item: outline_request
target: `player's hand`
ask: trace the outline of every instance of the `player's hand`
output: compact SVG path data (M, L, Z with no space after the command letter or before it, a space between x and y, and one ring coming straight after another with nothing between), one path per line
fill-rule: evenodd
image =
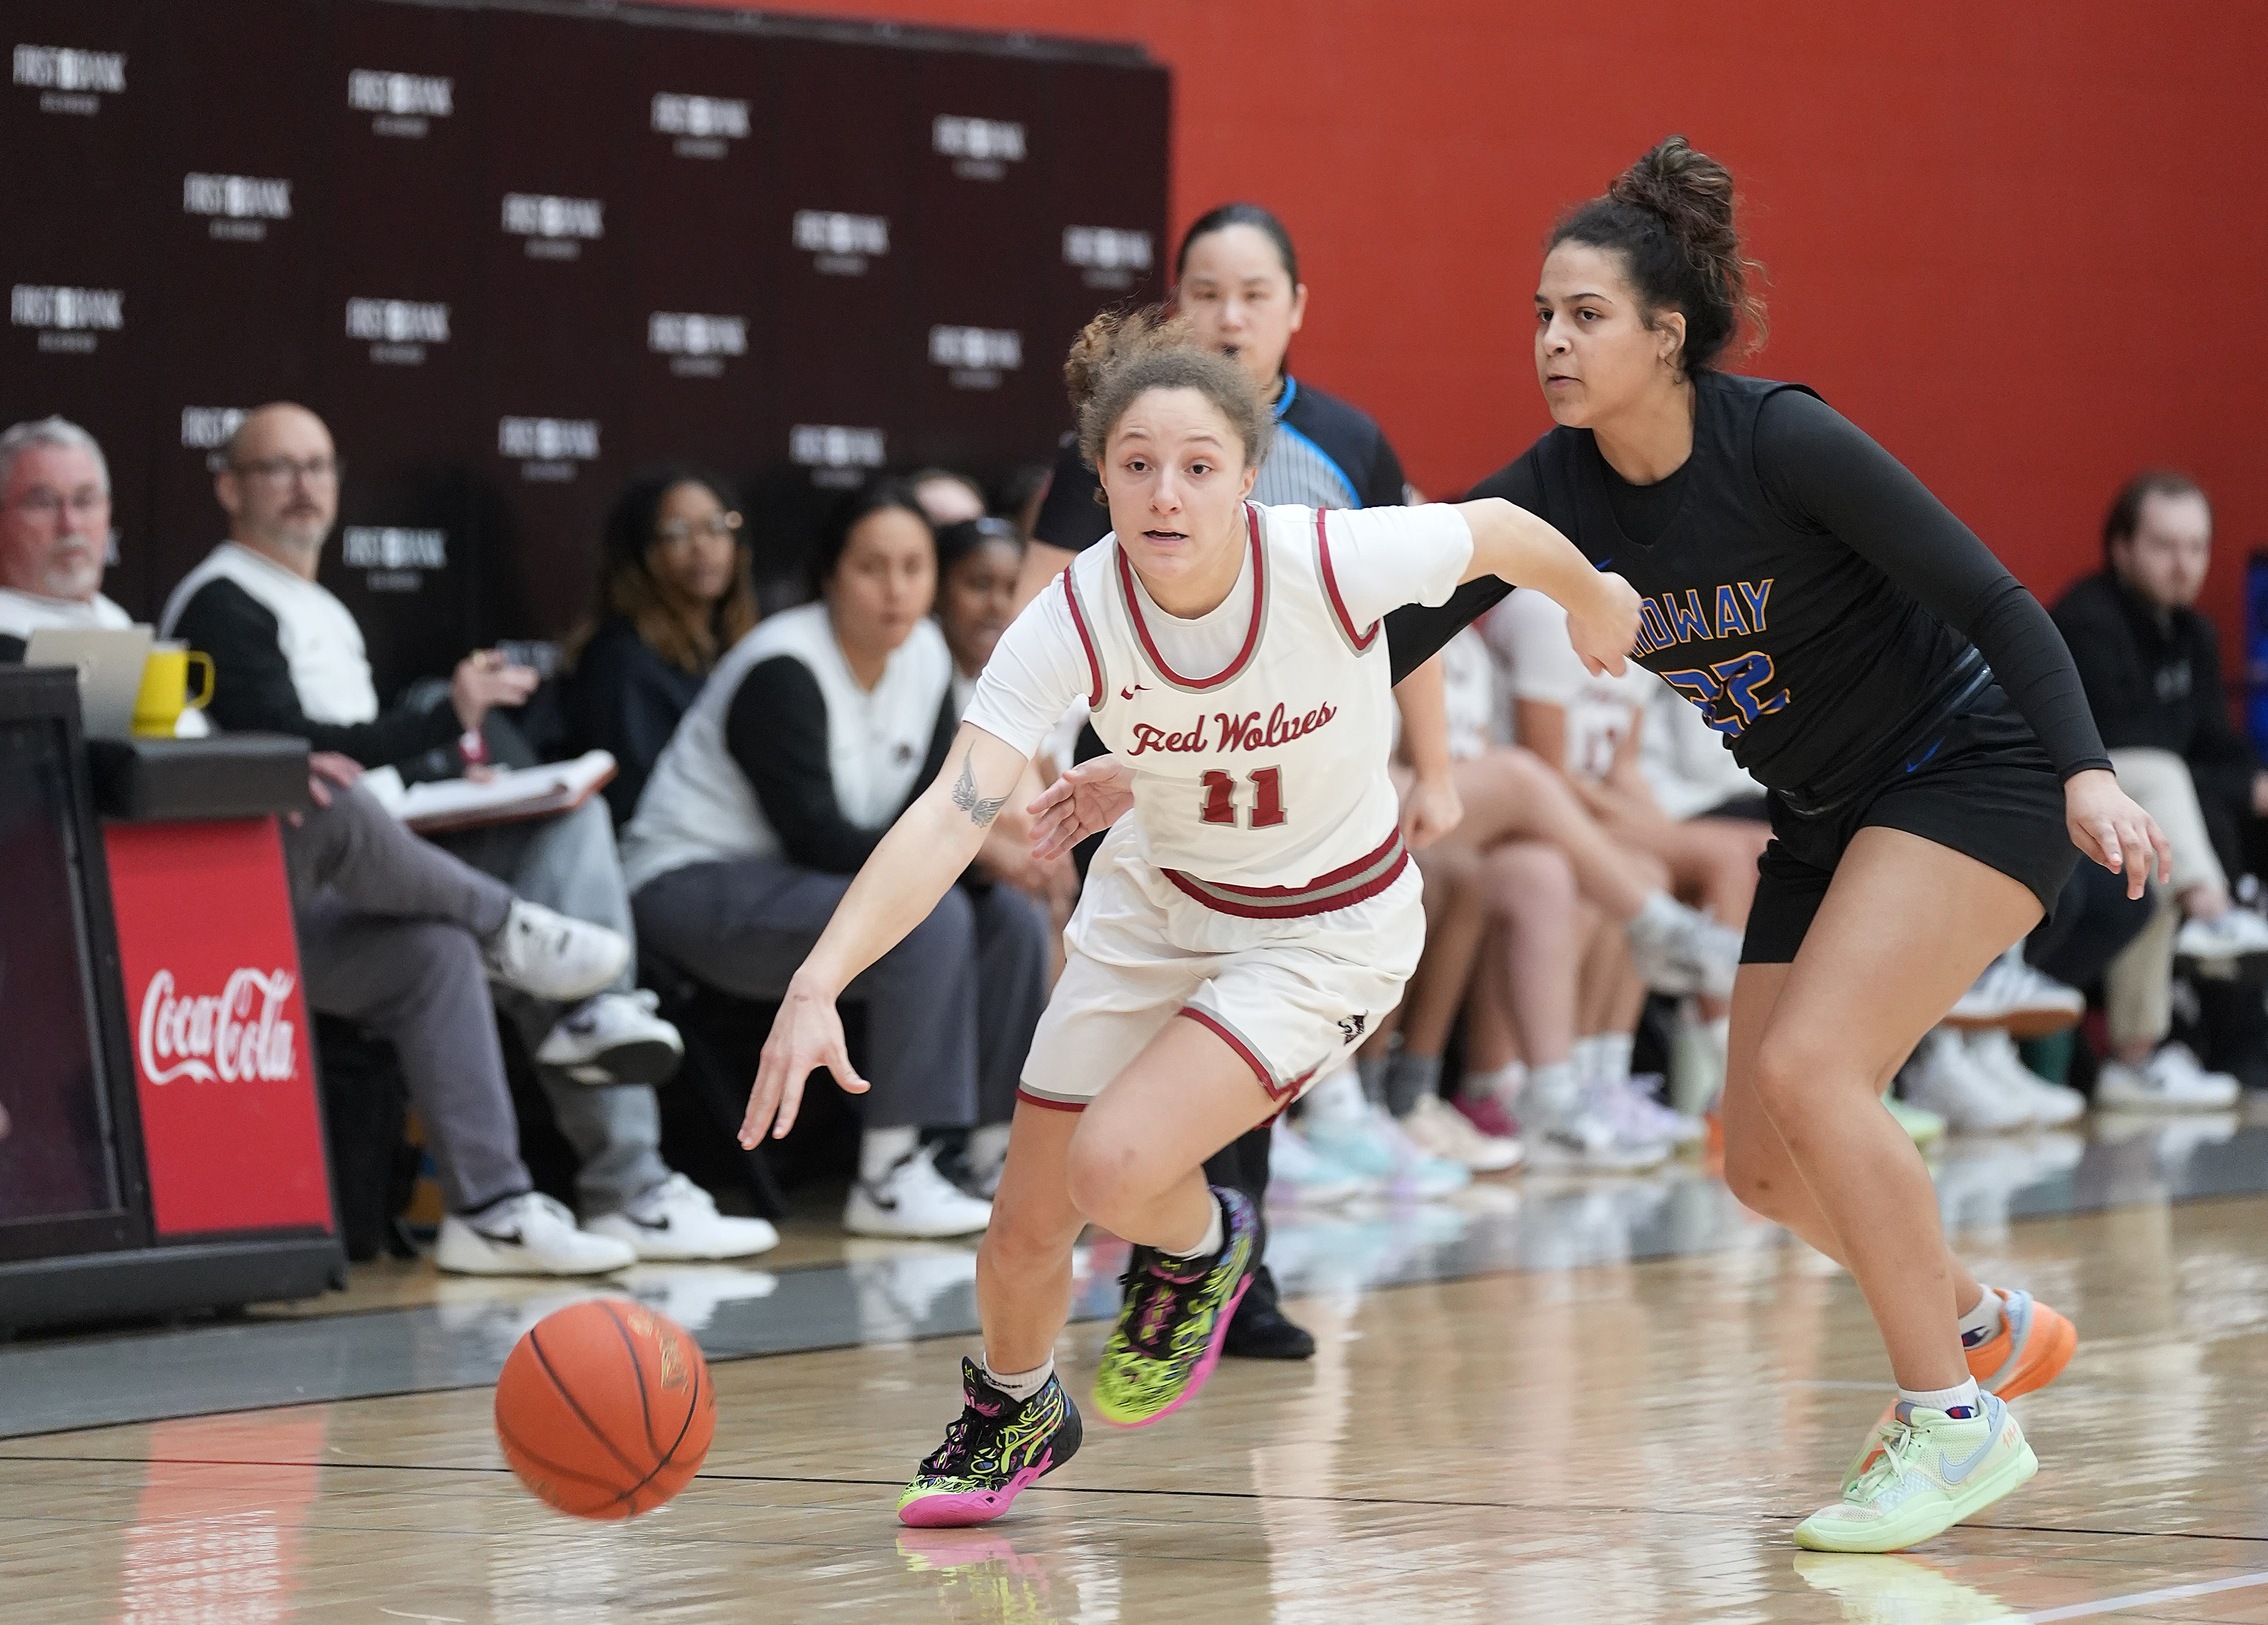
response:
M1626 655L1636 643L1640 628L1639 611L1640 597L1622 576L1602 570L1595 575L1595 589L1586 605L1567 605L1569 636L1587 671L1594 675L1622 675L1626 669Z
M2172 846L2154 819L2120 788L2112 771L2094 768L2073 775L2065 784L2067 826L2070 837L2080 851L2112 872L2126 875L2129 898L2140 898L2153 872L2161 883L2170 883Z
M1463 808L1453 778L1444 775L1431 779L1416 777L1411 779L1402 796L1400 825L1404 846L1417 851L1452 833L1462 820Z
M1085 837L1109 828L1133 806L1133 771L1114 756L1106 755L1068 769L1025 809L1032 817L1032 851L1035 858L1045 860L1065 855Z
M763 1050L738 1140L743 1149L753 1149L769 1134L774 1138L784 1137L795 1123L807 1078L823 1067L847 1093L864 1093L870 1086L850 1064L839 1014L832 994L805 986L799 976L791 984Z

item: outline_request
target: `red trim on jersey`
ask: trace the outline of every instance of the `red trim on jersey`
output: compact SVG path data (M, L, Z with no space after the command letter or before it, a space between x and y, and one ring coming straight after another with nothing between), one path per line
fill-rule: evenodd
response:
M1175 1013L1197 1022L1217 1035L1243 1059L1271 1100L1286 1101L1295 1094L1310 1073L1287 1085L1278 1086L1268 1065L1241 1038L1216 1018L1192 1006L1184 1006Z
M1264 618L1266 585L1265 578L1265 554L1256 506L1246 503L1254 584L1251 617L1245 643L1230 664L1217 675L1206 678L1187 677L1173 670L1164 659L1153 640L1142 615L1132 566L1123 545L1116 550L1122 594L1132 623L1143 648L1156 670L1173 684L1186 689L1206 690L1221 686L1240 674L1257 648Z
M1104 680L1098 653L1082 612L1071 581L1071 566L1066 566L1060 576L1070 614L1084 650L1090 671L1090 710L1100 710L1104 700Z
M1352 906L1384 892L1408 866L1409 856L1397 828L1371 853L1300 885L1259 888L1204 881L1167 867L1160 871L1180 891L1216 912L1242 918L1269 919L1305 917L1327 913ZM1330 889L1381 863L1386 866L1368 880L1348 890L1336 891Z
M1321 577L1332 610L1340 626L1358 653L1367 653L1376 640L1382 622L1374 621L1367 633L1359 633L1355 630L1337 584L1328 546L1326 520L1327 510L1319 508L1316 512L1316 534Z
M1016 1092L1015 1098L1020 1102L1027 1103L1040 1108L1057 1111L1076 1113L1085 1110L1085 1103L1075 1103L1044 1098L1019 1087Z

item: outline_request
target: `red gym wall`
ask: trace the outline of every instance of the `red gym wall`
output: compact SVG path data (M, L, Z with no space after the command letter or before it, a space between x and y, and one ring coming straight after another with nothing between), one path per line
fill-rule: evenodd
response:
M1744 184L1752 250L1769 265L1772 340L1747 370L1809 381L1908 462L2041 594L2050 598L2097 560L2099 518L2116 483L2141 463L2172 462L2201 478L2218 505L2220 542L2208 599L2235 644L2243 552L2268 540L2268 461L2261 449L2268 350L2260 267L2267 262L2268 12L2239 0L1993 7L1929 0L1862 6L1648 0L1574 9L1488 0L1093 0L805 0L776 9L1140 41L1174 72L1174 227L1232 196L1267 202L1286 218L1300 246L1313 303L1295 367L1380 417L1422 488L1447 492L1486 474L1547 426L1528 360L1526 300L1548 222L1663 134L1678 131L1727 161Z

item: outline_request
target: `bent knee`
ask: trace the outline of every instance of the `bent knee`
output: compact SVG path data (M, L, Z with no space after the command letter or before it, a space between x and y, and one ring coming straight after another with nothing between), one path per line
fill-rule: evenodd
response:
M1073 1136L1066 1158L1067 1188L1073 1205L1090 1219L1107 1226L1156 1195L1162 1184L1144 1154L1124 1137L1100 1131L1091 1121L1084 1121Z

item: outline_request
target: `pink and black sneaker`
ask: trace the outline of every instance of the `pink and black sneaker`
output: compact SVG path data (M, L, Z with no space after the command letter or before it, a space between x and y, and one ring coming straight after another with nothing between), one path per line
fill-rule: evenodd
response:
M987 1523L1003 1515L1024 1488L1070 1459L1081 1446L1081 1416L1055 1374L1039 1391L1020 1403L993 1386L976 1361L963 1359L964 1408L960 1418L951 1424L940 1447L922 1462L896 1505L900 1522L911 1527L960 1527Z

